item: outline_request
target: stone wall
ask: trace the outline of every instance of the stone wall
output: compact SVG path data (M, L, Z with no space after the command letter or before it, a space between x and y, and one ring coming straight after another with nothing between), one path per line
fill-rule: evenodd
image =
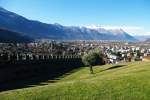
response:
M14 57L14 59L7 57L4 58L6 59L2 59L0 63L0 83L5 82L3 83L7 82L19 80L21 80L38 76L46 74L53 76L58 76L56 75L65 72L71 71L73 69L78 68L82 66L83 66L83 64L81 58L78 56L46 56L38 55L38 57L34 55L32 58L24 57L20 57L19 59Z

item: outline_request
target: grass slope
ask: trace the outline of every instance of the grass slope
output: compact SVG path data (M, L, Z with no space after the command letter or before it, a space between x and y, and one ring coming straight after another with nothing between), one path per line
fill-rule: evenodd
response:
M110 65L98 66L94 67L94 72L95 72L94 76L89 74L89 69L87 68L81 68L61 77L57 80L52 83L51 81L47 82L43 82L43 84L47 84L49 85L38 86L27 88L8 91L2 92L0 94L0 100L149 100L150 98L150 62L135 62L131 63L124 63L116 65Z

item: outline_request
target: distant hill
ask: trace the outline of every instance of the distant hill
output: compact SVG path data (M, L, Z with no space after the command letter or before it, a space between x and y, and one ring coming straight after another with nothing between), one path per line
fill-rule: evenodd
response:
M150 42L150 38L149 38L144 41L149 42Z
M142 35L138 36L134 36L137 40L144 41L148 40L149 38L150 40L150 35Z
M15 42L19 42L17 43L24 42L31 42L32 40L32 39L26 36L23 36L19 33L10 31L5 29L0 29L0 42L10 43Z
M132 41L136 41L136 39L124 31L120 29L118 30L108 30L100 28L97 30L98 29L93 29L85 27L66 26L63 26L59 24L48 24L37 21L29 20L23 17L12 12L6 10L2 8L0 8L0 27L15 31L16 32L22 33L22 35L27 36L33 39L46 39L63 40L119 40ZM104 31L101 31L102 30Z

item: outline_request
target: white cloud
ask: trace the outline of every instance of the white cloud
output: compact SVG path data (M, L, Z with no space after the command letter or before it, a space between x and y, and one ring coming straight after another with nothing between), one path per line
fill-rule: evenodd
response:
M144 27L136 26L117 26L103 25L91 25L89 26L85 26L85 27L94 29L98 28L111 29L122 29L128 33L132 35L150 35L150 32L145 31Z
M120 29L133 30L137 30L141 29L139 30L144 29L142 27L132 26L102 26L102 28L109 29L118 29L122 28Z
M144 28L140 27L142 28L138 27L140 28L123 28L126 32L132 35L150 35L150 32L147 32Z
M150 32L146 32L147 35L150 35Z
M144 35L142 34L146 35L146 32L144 32L144 28L143 27L135 26L105 26L102 28L109 29L122 29L131 35L142 35L140 34Z

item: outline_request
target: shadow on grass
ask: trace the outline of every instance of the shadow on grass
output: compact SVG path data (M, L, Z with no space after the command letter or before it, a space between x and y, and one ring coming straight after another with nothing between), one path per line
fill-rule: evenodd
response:
M59 71L55 71L47 70L46 72L42 72L37 75L31 76L33 77L28 77L15 80L6 82L4 83L0 83L0 92L5 91L17 89L19 89L33 87L47 85L51 83L54 83L58 81L59 80L60 80L66 76L71 74L77 71L81 68L80 66L76 66L75 68L71 66L64 66L66 67L61 67L63 68L59 69ZM102 72L108 70L119 68L127 65L117 65L110 67L110 68L99 71ZM43 68L44 68L43 64L42 67ZM56 65L55 67L57 67Z
M102 69L99 71L95 73L94 74L102 72L109 70L120 68L125 66L127 65L115 65L106 69Z
M19 89L33 87L47 85L51 83L54 83L66 76L71 74L77 71L78 68L79 70L80 66L76 66L75 68L71 66L66 66L64 67L63 67L57 71L54 71L54 72L50 70L48 70L45 72L40 73L37 75L31 76L33 77L28 77L14 80L6 82L0 83L0 92L5 91L17 89ZM43 65L42 67L44 67ZM56 65L55 67L57 67Z
M118 68L126 66L127 65L117 65L113 66L105 70L109 70Z

